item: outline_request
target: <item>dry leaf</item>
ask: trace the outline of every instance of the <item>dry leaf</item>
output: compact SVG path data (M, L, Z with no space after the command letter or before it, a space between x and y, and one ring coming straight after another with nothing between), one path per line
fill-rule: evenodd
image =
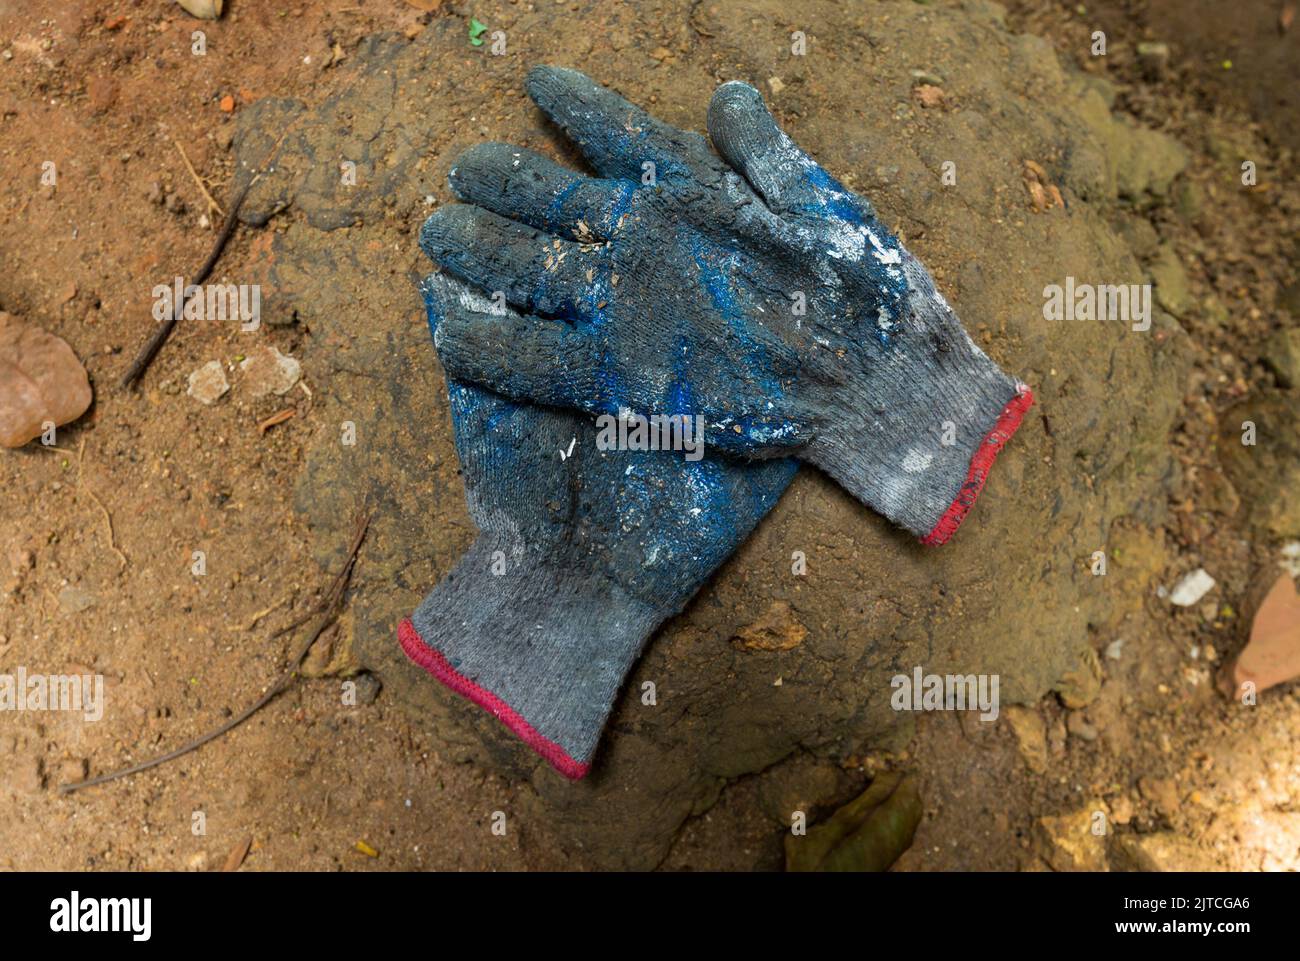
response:
M910 847L923 812L923 807L916 778L896 772L880 774L864 794L839 809L826 821L810 829L805 836L787 834L785 841L787 871L866 872L884 872Z

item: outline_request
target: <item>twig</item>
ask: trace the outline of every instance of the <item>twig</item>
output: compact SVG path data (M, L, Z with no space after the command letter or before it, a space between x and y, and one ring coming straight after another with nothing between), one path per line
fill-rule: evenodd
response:
M206 199L209 205L209 209L214 210L220 215L225 216L223 209L212 196L190 161L180 142L172 137L173 142L181 157L187 170Z
M236 844L229 853L222 869L223 873L237 871L247 857L253 841L252 836L248 836L240 842Z
M84 476L83 461L86 438L83 433L80 442L78 452L78 488L84 490L99 507L103 514L107 528L110 547L117 556L121 564L121 569L125 569L129 563L127 556L116 546L113 522L110 512L93 490L84 484Z
M240 725L287 688L297 675L297 671L309 650L340 612L344 596L369 524L369 515L360 515L357 520L353 538L345 565L333 581L321 609L323 616L293 657L289 667L271 687L252 705L214 730L160 756L105 775L59 786L59 794L66 794L138 773L168 762L191 752Z
M296 409L292 408L286 408L272 415L257 425L260 434L263 435L272 427L284 422L290 419L296 415Z
M182 303L174 304L170 314L142 347L121 380L120 387L130 388L145 371L174 328L178 319L182 316L185 298L182 294ZM237 215L250 189L260 177L260 173L251 177L240 190L234 201L223 225L206 260L186 287L198 287L207 279L231 236L237 223Z
M260 620L280 607L287 603L292 596L287 594L284 598L272 605L255 613L246 625L231 627L232 630L245 633L252 630Z

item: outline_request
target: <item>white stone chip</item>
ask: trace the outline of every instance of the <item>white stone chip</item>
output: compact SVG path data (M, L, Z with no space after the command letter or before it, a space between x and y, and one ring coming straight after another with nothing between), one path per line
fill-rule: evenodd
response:
M1217 581L1202 568L1198 568L1181 578L1172 591L1169 599L1174 605L1188 607L1198 603L1215 585Z

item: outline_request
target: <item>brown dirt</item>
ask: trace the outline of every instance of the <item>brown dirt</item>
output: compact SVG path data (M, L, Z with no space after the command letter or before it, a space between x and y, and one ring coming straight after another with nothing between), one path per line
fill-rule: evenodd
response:
M433 14L398 0L351 8L307 0L285 11L232 1L222 22L202 25L161 0L91 4L37 0L0 7L0 203L0 308L66 338L90 370L96 403L49 451L32 446L0 455L0 670L104 673L113 710L97 725L56 713L0 716L0 869L211 869L251 835L245 869L494 869L657 864L670 869L780 868L783 821L795 805L823 813L855 794L874 770L902 765L922 774L927 815L899 870L1063 867L1048 819L1105 806L1120 841L1172 833L1218 868L1300 868L1300 693L1294 685L1247 711L1222 702L1209 679L1243 641L1249 588L1293 530L1256 506L1285 494L1266 482L1240 494L1219 467L1241 408L1281 427L1276 379L1260 360L1267 334L1294 322L1296 205L1279 105L1245 95L1245 88L1295 91L1295 57L1257 50L1267 31L1244 31L1230 58L1262 74L1222 71L1213 28L1176 37L1171 73L1149 80L1133 46L1186 27L1165 5L1012 4L1007 25L1048 40L997 47L983 63L955 34L965 16L1001 45L986 5L945 6L932 25L940 52L923 62L917 4L892 4L857 19L819 8L815 19L845 52L786 71L752 48L796 28L781 3L666 5L659 13L608 3L444 5ZM557 147L518 82L528 63L548 60L586 67L681 125L698 127L708 89L720 77L786 75L781 117L837 173L852 169L941 277L991 322L983 336L1043 384L1052 421L1035 422L962 555L905 554L896 536L807 470L770 521L653 649L641 674L675 680L685 703L650 721L621 706L592 792L626 791L628 767L675 772L667 819L650 828L591 805L577 829L554 823L576 796L520 761L516 748L374 651L393 620L447 569L470 535L456 483L440 379L409 283L421 266L412 236L457 151L486 136ZM282 294L258 340L305 359L305 391L251 400L236 367L251 342L228 324L182 324L135 394L114 385L151 325L152 287L201 263L215 231L198 225L206 204L176 145L224 204L238 159L254 153L262 98L290 98L375 122L375 153L411 159L398 186L340 202L318 183L293 181L295 157L332 158L343 128L332 113L287 147L284 174L250 199L269 223L237 233L212 280L258 278ZM1073 98L1042 59L1049 43L1064 62L1113 83L1116 114L1176 139L1190 159L1167 197L1088 198L1083 163L1053 157L1082 219L1061 229L1028 210L1018 164L1028 144L1087 143ZM1007 289L1021 316L1037 310L1036 278L1054 263L1146 272L1164 244L1186 266L1194 305L1167 322L1168 351L1145 345L1103 389L1086 378L1107 369L1107 344L1055 344L1000 317ZM890 673L927 655L966 665L983 649L1006 676L1032 663L1011 699L1026 701L1025 727L1041 726L1045 762L1032 771L1005 719L992 726L941 714L902 724L842 676ZM312 673L236 732L168 766L65 798L53 787L164 751L223 722L277 678L300 634L273 635L312 608L342 556L351 511L363 500L377 511L347 615ZM857 93L844 65L878 58L940 72L953 92L995 117L989 150L963 160L998 202L942 200L923 185L930 125L970 147L930 115L888 114L896 94ZM425 91L356 94L355 64L406 53L437 64ZM809 639L789 651L745 653L725 643L776 603L790 606ZM1058 694L1040 697L1083 647L1099 653L1103 677L1072 721ZM525 45L509 65L485 71L463 36L471 13ZM1175 611L1154 590L1203 565L1220 581L1211 605ZM829 721L771 701L776 674L842 698ZM210 409L185 396L187 374L213 358L230 368L231 392ZM342 418L384 435L356 464L329 453ZM1091 580L1064 588L1102 545L1120 572L1094 600ZM995 512L1017 488L1038 493L1022 509L1057 526L1044 536ZM909 607L858 573L875 563L921 597ZM779 577L793 548L807 549L816 576L792 588ZM990 584L969 556L1002 550L1013 560L987 563L1016 581ZM1258 154L1262 186L1234 190L1235 166ZM1014 603L1018 583L1057 604L1027 611ZM398 389L377 364L390 354L414 377ZM1086 56L1098 19L1111 36L1107 59ZM1277 3L1256 2L1240 23L1276 22ZM760 744L726 739L766 723L782 729ZM256 424L286 407L296 415L262 434ZM385 679L377 699L369 675L354 676L358 659ZM207 31L207 55L191 55L193 29ZM44 160L57 167L57 187L38 184ZM1068 507L1057 519L1049 495L1060 485ZM849 133L830 103L857 110ZM206 552L207 575L192 576L193 551ZM350 680L364 693L356 707L342 697ZM1098 431L1122 439L1114 450L1089 436ZM80 612L69 587L94 597ZM1130 418L1106 407L1143 404Z

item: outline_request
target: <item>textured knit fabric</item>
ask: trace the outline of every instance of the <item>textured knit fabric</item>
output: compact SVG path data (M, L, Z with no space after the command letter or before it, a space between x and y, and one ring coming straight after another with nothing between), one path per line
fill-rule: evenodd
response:
M482 533L454 570L427 597L398 633L407 655L452 689L490 710L567 777L584 776L617 692L648 637L660 623L678 611L775 503L798 469L793 459L749 463L723 458L687 459L681 451L599 450L596 426L588 416L511 401L485 390L453 381L449 385L452 418L470 514ZM433 275L421 285L436 344L445 325L468 315L496 316L501 309L467 286L444 275Z
M439 332L439 353L451 375L509 397L603 414L702 414L707 447L748 459L796 455L822 468L858 498L932 544L947 540L975 499L993 458L1032 401L1028 389L1003 372L973 343L925 269L879 221L867 201L843 187L780 131L754 88L734 81L717 89L707 121L716 154L701 136L666 125L576 71L542 67L529 73L529 93L576 143L600 176L586 178L526 149L483 144L459 159L450 176L453 189L467 204L445 206L423 225L421 247L448 273L503 297L511 311L450 316Z

